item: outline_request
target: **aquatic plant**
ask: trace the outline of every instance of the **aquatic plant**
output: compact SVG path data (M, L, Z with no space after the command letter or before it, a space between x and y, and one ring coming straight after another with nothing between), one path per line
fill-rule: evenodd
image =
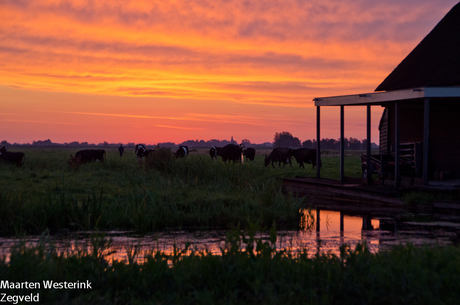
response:
M9 263L4 258L0 260L1 279L14 283L51 281L62 282L89 282L92 289L44 289L2 288L0 292L13 295L40 294L40 301L46 303L87 304L149 304L153 303L196 304L387 304L456 304L458 300L460 265L460 249L454 246L434 247L397 246L390 251L385 251L374 254L370 253L365 244L359 244L353 249L343 245L340 256L329 254L317 254L309 257L306 250L294 254L275 249L276 232L272 231L269 240L257 239L253 231L232 230L229 234L219 256L207 251L196 251L187 244L183 249L175 248L172 254L153 252L145 256L142 263L137 263L134 249L131 258L124 262L110 261L111 253L107 251L110 241L100 236L94 236L88 246L76 251L69 247L69 251L60 253L48 242L44 241L36 247L30 248L23 243L12 249Z

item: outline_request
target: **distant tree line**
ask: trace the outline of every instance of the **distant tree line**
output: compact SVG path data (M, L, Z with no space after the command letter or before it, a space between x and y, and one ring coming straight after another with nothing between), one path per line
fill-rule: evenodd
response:
M201 140L188 140L178 144L173 143L169 142L159 143L160 147L174 147L180 145L185 145L191 147L210 147L214 146L218 147L222 147L228 144L242 144L246 147L271 147L274 145L270 142L267 142L260 144L251 143L249 139L244 139L239 143L232 138L231 140L222 140L212 139L207 141Z
M213 139L208 141L200 140L188 140L178 144L171 142L161 142L156 144L146 145L149 148L154 148L157 144L161 147L169 148L173 148L182 145L186 145L190 147L210 147L214 146L218 147L222 147L228 144L244 144L246 148L247 147L271 147L274 145L270 142L267 142L260 144L251 143L249 139L244 139L239 143L232 138L231 140L219 140ZM141 143L109 143L107 141L97 144L90 143L86 142L80 142L76 141L65 143L54 143L49 139L45 140L33 141L30 145L30 143L25 144L15 143L9 143L5 140L1 141L0 143L8 147L13 145L16 146L26 146L43 147L47 146L62 147L112 147L117 148L121 144L122 144L126 147L134 147L135 145Z
M273 144L274 147L285 147L298 148L302 147L309 148L317 148L317 143L316 139L311 140L307 140L303 142L300 141L299 138L293 136L291 133L282 131L284 132L275 133ZM344 138L344 148L348 150L363 150L367 149L367 139L361 140L351 137L349 138ZM340 150L340 139L331 139L327 138L325 139L321 139L320 146L321 144L321 150ZM371 148L378 148L378 145L374 143L371 143Z
M121 144L125 145L126 146L133 146L133 147L137 144L133 143L109 143L106 141L96 144L85 142L81 142L75 141L67 143L55 143L48 139L49 140L45 140L33 141L32 144L28 143L24 144L17 143L11 144L4 140L0 142L0 144L2 144L8 147L12 145L17 146L31 146L38 147L43 146L43 147L47 146L64 147L79 147L77 146L86 147L109 147L114 146L112 147L117 147Z
M309 148L316 148L316 139L301 142L299 138L293 136L291 133L283 131L275 134L273 142L267 142L260 144L251 143L249 139L244 139L239 143L231 138L231 140L219 140L213 139L208 141L200 140L188 140L178 144L171 142L165 142L149 145L145 145L150 148L158 145L161 147L172 148L181 145L186 145L190 147L210 147L214 146L218 147L222 147L228 144L242 144L246 147L262 148L267 147L283 147L298 148L302 147ZM75 141L61 144L59 143L54 143L49 139L45 140L33 141L32 143L22 144L15 143L11 144L4 140L0 142L2 144L6 146L16 145L33 146L41 146L80 147L117 147L121 144L127 147L134 147L137 143L109 143L106 141L98 144L94 144L86 142L81 142ZM352 137L344 139L345 150L366 150L367 139L361 140ZM327 138L321 140L321 150L340 150L340 139L331 139ZM375 143L371 143L371 147L374 149L379 147Z

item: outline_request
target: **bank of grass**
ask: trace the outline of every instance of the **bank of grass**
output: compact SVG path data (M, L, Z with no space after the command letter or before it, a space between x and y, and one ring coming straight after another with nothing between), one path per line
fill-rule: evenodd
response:
M221 251L221 255L214 255L207 251L197 252L190 248L177 249L170 255L161 252L151 253L145 257L144 263L136 263L135 247L125 262L108 262L106 250L110 244L101 237L94 237L89 246L59 254L45 242L34 248L19 245L12 250L9 264L4 258L0 260L1 279L14 283L41 283L41 289L0 289L0 292L14 296L39 295L41 304L268 304L457 304L460 287L460 248L452 246L434 247L397 246L391 251L384 251L374 254L370 253L365 245L358 245L353 250L342 245L340 256L325 254L308 256L306 251L293 254L275 249L276 234L272 231L269 241L254 239L254 233L243 234L234 229L227 236L226 245ZM44 281L91 283L91 289L43 289Z
M281 177L313 176L317 173L308 165L303 169L299 169L296 163L291 167L263 167L263 155L257 155L255 161L242 164L225 164L221 161L213 161L207 154L192 154L184 159L159 160L141 165L137 161L133 153L128 152L120 158L117 151L107 151L106 161L81 165L77 170L67 164L72 150L26 150L26 160L23 168L0 163L0 233L6 235L40 233L47 229L53 232L72 230L133 230L142 233L169 228L214 228L229 229L239 224L243 229L250 223L258 223L266 227L276 224L278 228L295 229L301 225L304 214L301 210L308 207L308 201L281 192ZM333 178L338 172L338 156L327 157L323 158L323 176ZM354 156L347 159L350 176L354 170L360 176L359 157Z

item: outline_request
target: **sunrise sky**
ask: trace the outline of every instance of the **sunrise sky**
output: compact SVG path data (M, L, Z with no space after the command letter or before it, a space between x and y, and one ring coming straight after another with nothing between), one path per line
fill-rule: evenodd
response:
M148 0L87 0L75 1L53 0L0 0L0 140L21 143L50 139L54 142L126 143L130 142L150 144L200 139L248 139L253 143L272 142L275 132L289 131L302 141L316 138L316 111L312 99L318 97L372 92L380 83L429 32L458 1L454 0L354 0L259 0L255 1L223 0L154 1ZM345 136L365 139L365 107L345 107ZM322 137L339 139L339 109L322 107ZM372 140L377 143L381 108L372 107Z

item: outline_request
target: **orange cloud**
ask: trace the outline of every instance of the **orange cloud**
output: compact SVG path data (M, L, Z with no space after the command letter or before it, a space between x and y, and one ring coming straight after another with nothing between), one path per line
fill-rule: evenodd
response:
M451 0L432 1L420 0L416 5L396 0L372 1L289 0L233 1L158 1L136 0L119 2L110 0L92 1L45 0L41 1L4 0L0 4L0 86L34 91L70 93L96 96L93 107L110 109L112 105L108 96L132 97L124 108L117 106L111 111L80 109L78 103L70 105L63 101L55 108L48 110L84 114L88 117L102 115L136 120L138 113L146 113L145 118L164 120L186 121L192 124L216 122L260 126L270 121L260 113L282 113L278 128L289 128L285 122L295 124L312 111L314 97L346 94L372 91L383 79L432 28L457 1ZM229 106L241 110L243 106L252 111L249 119L239 116L242 111L229 111ZM185 107L190 114L189 103L195 103L194 116L176 115ZM196 126L177 126L183 129L206 130L206 125ZM139 98L153 98L147 103L141 103ZM299 125L290 125L292 129L303 130ZM160 107L162 115L153 113ZM155 126L174 126L166 123ZM29 96L28 103L35 103Z

